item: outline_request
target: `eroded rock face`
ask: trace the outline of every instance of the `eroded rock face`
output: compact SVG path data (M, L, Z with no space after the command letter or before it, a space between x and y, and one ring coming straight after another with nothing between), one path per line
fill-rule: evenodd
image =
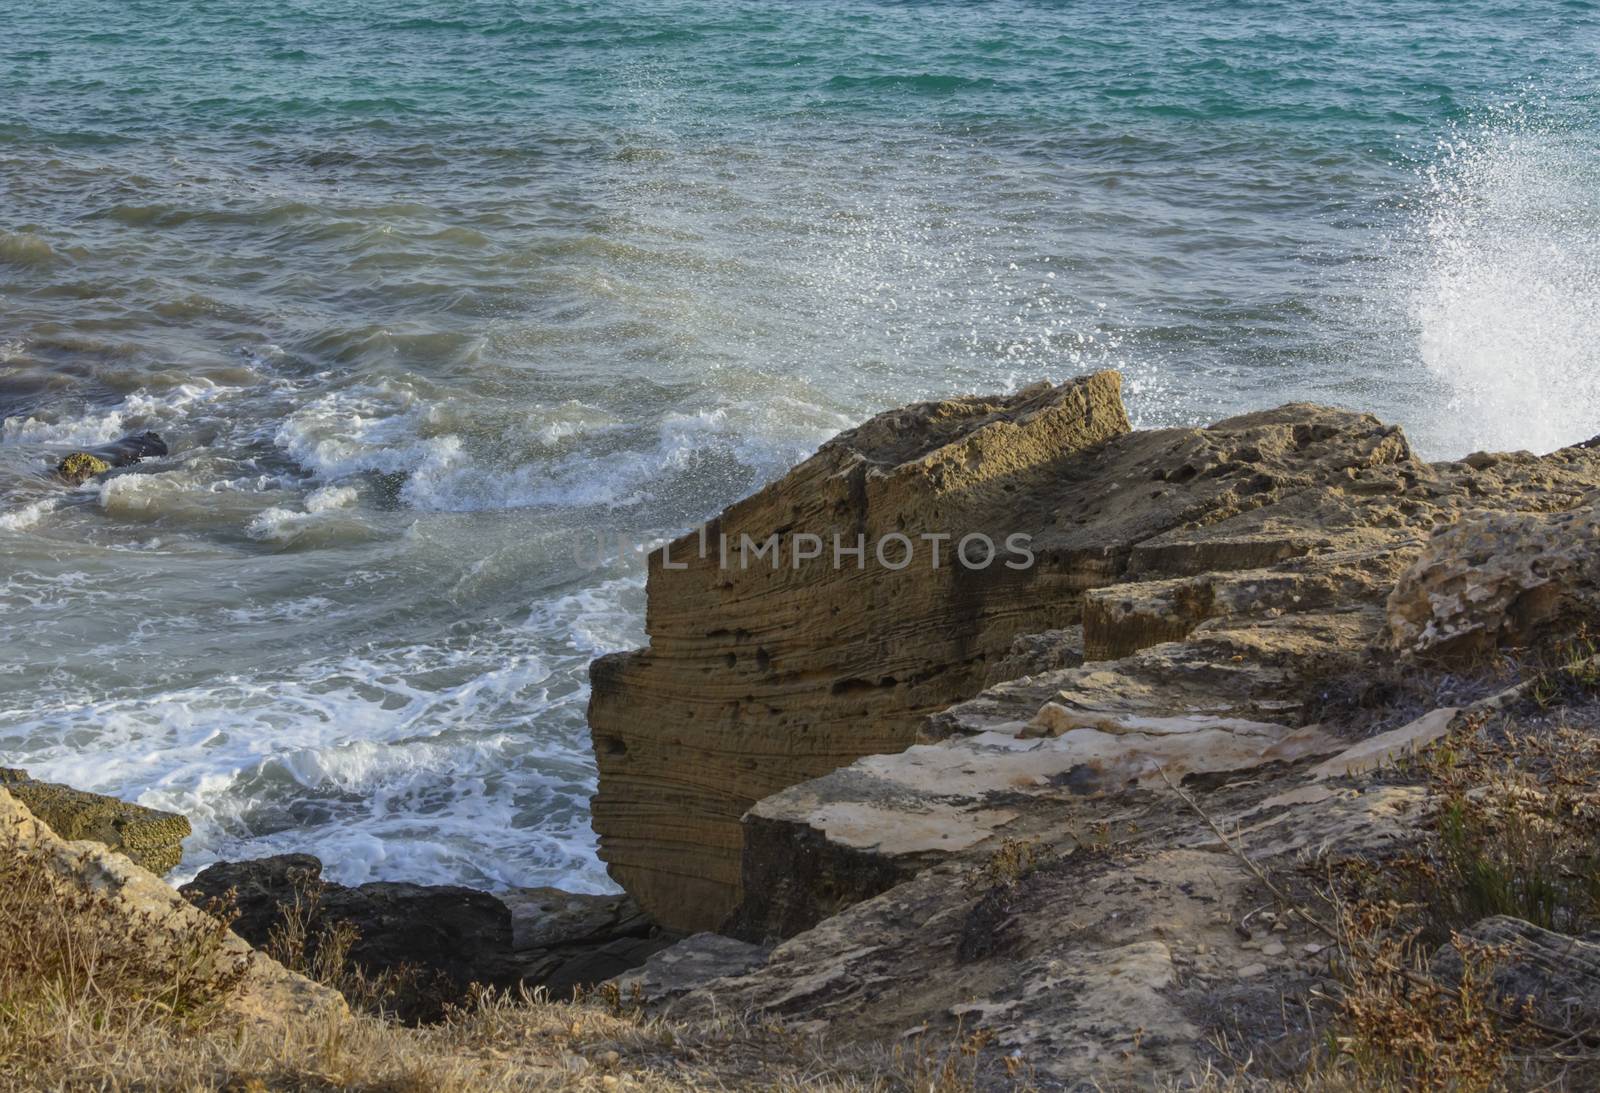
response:
M687 536L651 559L647 615L650 648L595 661L589 717L601 776L592 818L612 873L654 917L679 930L714 928L734 908L739 894L740 815L759 798L865 755L904 748L927 713L979 689L986 659L1006 653L1014 637L1074 622L1078 591L1099 579L1100 558L1063 560L1018 571L997 560L981 574L950 563L954 540L941 541L943 565L932 567L933 535L989 534L999 547L1012 532L1038 531L1049 515L1041 508L1019 514L1018 505L1067 473L1075 454L1128 431L1116 376L1105 372L1055 388L1037 387L1011 397L958 399L895 410L835 439L781 480L725 511L707 530L708 557L700 557L698 536ZM758 546L777 536L778 566L741 549L745 537ZM875 549L891 535L904 535L919 553L903 570L900 541ZM824 556L795 567L794 555L811 549L817 535ZM865 557L831 557L836 538L846 550L864 542ZM723 536L731 546L728 564L719 557Z
M755 824L742 836L737 819L759 800L869 755L900 752L916 741L998 731L1013 738L1091 732L1116 735L1142 718L1223 719L1217 741L1216 758L1297 727L1306 679L1350 667L1386 633L1385 598L1435 530L1482 508L1539 514L1570 510L1600 484L1600 452L1574 448L1541 458L1524 453L1429 465L1416 458L1401 431L1365 415L1298 403L1197 428L1128 432L1114 375L1102 374L1005 398L953 400L896 410L838 438L779 482L729 509L707 529L709 559L691 535L651 560L647 649L595 662L590 717L601 778L593 819L613 874L652 913L678 930L717 928L737 906L753 874L739 862L770 842ZM803 537L951 534L1026 535L1033 563L1022 569L882 565L789 564ZM779 567L721 565L715 547L777 536ZM817 905L843 904L863 891L850 880ZM1240 733L1244 721L1273 727Z
M1600 612L1600 496L1569 511L1545 513L1476 513L1431 539L1413 565L1402 574L1388 602L1389 630L1394 647L1405 653L1440 659L1469 659L1505 647L1526 647L1568 636Z
M104 795L78 790L66 785L36 781L20 769L0 768L0 785L65 840L91 840L123 854L134 863L157 874L166 874L180 863L183 851L182 840L192 833L190 821L182 815L149 808Z

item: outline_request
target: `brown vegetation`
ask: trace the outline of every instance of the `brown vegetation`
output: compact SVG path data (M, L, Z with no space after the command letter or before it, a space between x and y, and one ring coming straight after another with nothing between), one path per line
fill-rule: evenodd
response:
M248 958L227 943L226 909L190 919L186 931L174 935L171 922L130 923L127 909L64 870L49 844L30 843L8 828L0 837L0 1089L489 1091L558 1089L653 1090L744 1089L872 1090L969 1088L973 1039L936 1047L918 1044L897 1052L844 1054L803 1035L733 1019L687 1025L645 1017L613 992L570 1004L484 993L431 1027L405 1028L381 1015L393 984L364 981L338 960L343 938L328 935L309 945L301 932L307 907L290 908L278 937L279 953L365 1002L379 1013L279 1013L273 1023L245 1020L234 1003L249 987Z

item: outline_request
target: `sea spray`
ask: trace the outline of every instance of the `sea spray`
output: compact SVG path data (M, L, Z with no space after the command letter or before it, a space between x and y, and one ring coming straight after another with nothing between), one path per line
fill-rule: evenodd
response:
M1579 120L1551 113L1548 103L1537 99L1498 110L1477 126L1459 128L1438 145L1436 157L1421 173L1421 191L1411 224L1412 245L1399 273L1410 282L1408 300L1419 358L1441 387L1428 407L1427 427L1440 454L1523 448L1543 452L1600 434L1600 135Z

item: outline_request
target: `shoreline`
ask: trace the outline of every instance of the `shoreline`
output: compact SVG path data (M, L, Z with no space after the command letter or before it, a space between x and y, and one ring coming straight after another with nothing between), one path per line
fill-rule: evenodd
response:
M550 888L502 895L380 881L352 888L320 881L315 858L292 856L212 866L182 891L194 903L232 899L241 937L280 952L284 909L302 906L305 937L349 923L362 974L429 973L387 997L388 1012L411 1024L440 1020L476 988L547 988L557 999L628 990L645 1011L692 1022L728 1007L855 1042L890 1043L909 1028L958 1030L967 1014L986 1035L985 1067L1020 1058L1046 1089L1091 1074L1113 1082L1210 1066L1208 1009L1232 990L1237 1033L1275 1036L1269 1004L1322 981L1327 946L1285 911L1268 872L1305 851L1385 860L1428 837L1428 748L1478 739L1494 717L1539 725L1551 709L1587 710L1586 653L1549 668L1548 650L1583 649L1584 622L1600 607L1600 447L1584 443L1546 455L1482 453L1431 465L1414 456L1401 431L1365 415L1296 403L1195 429L1131 430L1111 372L1061 384L901 407L853 429L709 525L717 533L772 538L795 563L732 568L671 544L651 555L649 647L594 661L590 719L601 777L593 820L624 897L579 897ZM844 532L953 540L974 526L1026 532L1036 559L1029 567L903 567L862 556L817 567L809 538ZM77 836L149 847L141 831L182 820L10 776L7 784ZM1262 899L1281 907L1255 928L1214 912ZM1539 698L1549 679L1580 679L1570 697ZM60 798L113 818L75 825Z

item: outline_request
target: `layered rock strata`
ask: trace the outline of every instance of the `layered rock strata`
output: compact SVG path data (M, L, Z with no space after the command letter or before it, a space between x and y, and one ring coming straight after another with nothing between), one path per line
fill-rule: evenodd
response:
M651 559L646 648L595 662L590 717L600 777L593 819L613 875L663 923L686 931L728 924L750 934L791 932L914 871L917 850L886 873L854 857L811 869L804 845L831 854L826 832L859 828L877 770L871 763L839 776L859 783L779 793L871 755L902 752L919 739L970 737L994 753L968 762L987 786L1023 752L1040 765L1030 774L1080 794L1148 781L1155 767L1177 763L1193 773L1290 758L1325 746L1301 731L1307 681L1350 668L1368 645L1387 642L1386 598L1436 530L1485 507L1539 519L1577 507L1600 482L1600 454L1580 446L1539 458L1523 452L1430 465L1416 458L1400 430L1359 414L1298 403L1204 427L1130 432L1112 373L1008 396L926 403L891 412L837 438L791 473ZM974 532L1026 542L1028 565L967 567L951 559L949 546ZM902 828L891 839L983 840L1006 826L1000 804L974 829ZM923 552L895 569L871 547L896 534ZM833 557L834 538L866 545L863 559ZM744 542L774 544L755 564L737 549ZM1151 747L1138 763L1125 745L1137 738ZM946 547L944 567L929 565L935 541ZM821 809L816 825L796 820L807 808ZM781 894L809 892L805 908ZM903 762L933 760L915 748Z

